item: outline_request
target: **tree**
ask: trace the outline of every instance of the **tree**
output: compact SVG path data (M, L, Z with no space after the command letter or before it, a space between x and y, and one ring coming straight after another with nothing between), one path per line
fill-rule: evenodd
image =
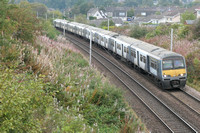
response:
M80 23L87 24L88 23L86 17L86 15L79 14L81 15L76 16L75 21Z
M132 7L129 11L128 9L127 16L127 17L131 17L134 16L134 9Z
M194 24L192 28L193 36L194 39L199 39L200 41L200 29L199 31L200 27L200 19L198 19L197 23L195 25Z
M174 0L173 3L175 5L180 5L180 3L181 5L180 0Z
M47 13L47 8L44 4L38 3L32 3L34 4L30 4L31 8L35 13L36 14L37 12L39 16L44 17L45 17L45 16Z
M15 21L11 21L13 20L9 17L8 12L12 7L11 5L8 5L8 0L1 0L0 3L0 46L10 44L8 43L12 40L11 39L13 32L17 31L16 30L16 23Z
M90 9L94 7L94 4L90 2L88 3L89 2L81 4L79 8L80 8L80 13L83 14L87 14L87 13L89 10Z
M101 28L106 27L108 26L108 21L103 21L100 25ZM116 26L115 25L115 23L111 20L109 20L109 26Z
M131 29L130 34L130 36L136 38L138 38L145 37L148 31L147 30L145 27L135 26Z
M0 30L2 34L0 36L3 37L3 40L6 45L5 41L6 42L11 41L15 39L19 40L23 42L25 41L29 42L33 42L35 39L36 33L39 33L38 21L35 14L34 15L31 9L30 10L30 5L27 3L23 3L17 6L17 5L10 4L5 0L5 2L0 4L4 7L0 8L1 12L0 26Z
M196 16L191 12L186 11L185 13L181 14L181 23L185 23L186 20L195 20L196 18Z
M138 3L134 0L126 0L124 4L125 6L132 7L137 7L138 5Z

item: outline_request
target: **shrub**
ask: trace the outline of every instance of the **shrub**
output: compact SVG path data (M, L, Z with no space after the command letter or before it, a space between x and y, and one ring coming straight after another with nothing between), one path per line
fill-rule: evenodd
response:
M145 37L148 32L148 31L145 27L135 26L133 27L132 27L130 32L130 36L136 38L140 38Z
M39 62L44 62L50 58L48 63L53 64L52 75L56 74L57 76L53 78L57 85L54 88L50 88L49 91L55 91L57 95L55 95L59 102L59 106L62 106L64 109L69 111L76 116L83 116L83 120L85 124L90 126L92 128L87 128L95 131L99 130L99 132L118 132L122 126L122 122L125 117L126 112L128 109L126 103L124 102L120 91L114 87L108 84L108 82L103 79L101 74L91 69L86 61L83 61L83 55L74 53L70 50L66 50L65 48L69 48L68 42L63 43L66 45L62 45L59 43L55 44L53 48L47 46L44 42L40 44L46 49L47 47L47 51L45 54L51 55L46 58L42 49L41 54L36 58L44 57L46 59ZM73 124L72 126L64 128L59 129L59 131L74 131L79 132L79 129L74 129Z
M13 65L13 63L17 61L19 59L20 55L20 47L21 49L20 45L14 44L10 44L9 42L9 44L1 46L0 51L0 60L8 65Z
M161 24L158 26L153 30L148 31L148 33L146 33L146 37L147 39L157 36L164 35L168 35L170 30L169 26L164 24Z
M197 22L194 26L193 24L192 30L193 34L193 38L196 39L200 40L200 29L199 31L200 27L200 20L199 18Z
M108 25L108 21L103 21L100 25L101 29L103 27L107 27ZM111 20L109 20L109 29L111 26L115 26L115 23Z
M50 38L55 40L59 34L59 32L55 29L50 21L47 21L43 20L42 24L43 30L43 34L45 34Z
M41 132L43 128L42 127L42 119L46 119L44 117L52 107L53 105L52 98L50 95L46 95L44 91L41 89L44 89L49 86L47 86L43 83L41 78L37 79L33 77L32 76L32 75L23 74L19 74L15 73L15 71L11 69L6 69L1 66L0 69L0 82L1 90L0 88L1 99L1 103L0 120L1 122L0 127L0 132L27 132L25 131L34 132Z
M89 15L89 20L94 20L98 18L91 16L90 17Z
M186 38L188 36L190 29L190 27L185 25L181 25L178 30L178 31L177 35L181 38Z

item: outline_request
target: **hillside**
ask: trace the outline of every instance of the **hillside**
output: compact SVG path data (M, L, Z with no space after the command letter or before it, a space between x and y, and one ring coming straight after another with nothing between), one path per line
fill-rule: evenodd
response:
M27 1L33 3L35 2L42 3L46 5L47 7L61 10L73 8L75 6L82 6L83 8L87 8L87 5L91 5L97 7L101 7L118 6L135 7L141 6L145 7L146 6L156 6L154 5L155 1L158 5L157 6L168 6L172 5L181 6L183 2L186 2L186 0L181 0L183 1L177 0L156 0L158 1L152 0L125 0L122 2L119 1L121 0L58 0L60 1L54 0L29 0ZM16 0L17 4L18 3L22 0Z
M63 38L57 38L58 33L51 24L52 20L48 21L42 19L37 19L30 7L30 4L22 5L9 5L6 0L0 1L0 33L0 106L0 132L85 132L143 132L141 131L147 132L145 126L140 121L124 100L122 93L119 89L109 83L95 68L89 67L88 60L83 57L78 51L74 49L70 43ZM50 37L56 39L54 40L48 38Z

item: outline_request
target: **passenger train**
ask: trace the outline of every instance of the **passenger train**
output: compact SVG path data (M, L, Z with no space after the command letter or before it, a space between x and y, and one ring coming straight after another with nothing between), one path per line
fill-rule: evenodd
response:
M114 32L87 25L60 19L57 19L53 21L55 27L62 30L72 33L87 39L90 39L90 33L93 42L99 45L112 52L129 63L133 64L136 67L152 76L155 80L163 89L184 88L186 83L187 77L185 58L181 55L177 53L173 52L167 50L139 40L133 38L118 34Z

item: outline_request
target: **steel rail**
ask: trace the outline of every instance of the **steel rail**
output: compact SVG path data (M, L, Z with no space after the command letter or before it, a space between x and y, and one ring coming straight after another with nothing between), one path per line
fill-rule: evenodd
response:
M169 107L164 103L156 96L145 87L143 85L133 78L126 72L117 66L101 55L99 53L99 57L100 56L109 62L117 68L124 73L136 83L151 95L158 101L163 105L178 118L182 121L191 129L195 132L197 132L196 129L195 129L187 122L183 119L175 112ZM164 122L164 124L169 130L173 132L171 128L158 116L159 115L155 113L141 98L131 89L130 88L129 86L125 84L123 80L114 73L112 72L113 71L108 69L110 68L107 68L104 64L104 66L116 76L129 90L135 94L133 95L136 95L141 101L147 105L147 106L156 116L157 117L163 122ZM83 43L81 41L81 43L77 41L76 42L77 42L81 44ZM75 41L76 40L71 41L75 43ZM94 49L93 52L95 52ZM87 51L86 49L85 51ZM96 54L98 54L97 52Z

